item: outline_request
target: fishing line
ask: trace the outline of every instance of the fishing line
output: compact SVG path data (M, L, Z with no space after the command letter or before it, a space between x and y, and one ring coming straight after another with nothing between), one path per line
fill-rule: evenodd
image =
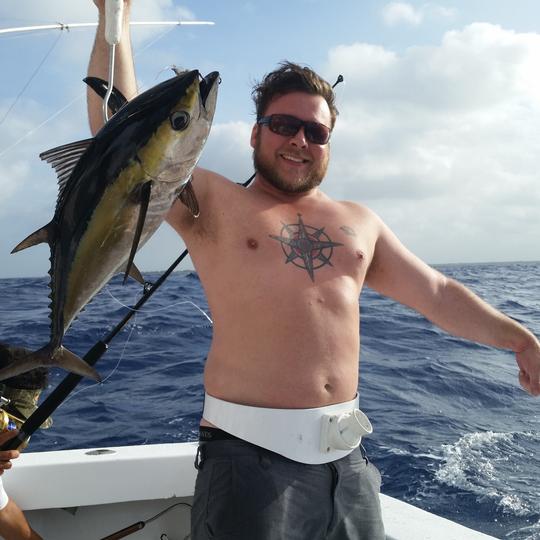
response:
M45 125L54 119L70 107L77 101L84 97L84 93L76 97L72 100L66 105L40 124L35 128L31 130L21 137L11 145L6 148L0 153L0 157L1 157L11 150L17 146L27 138L32 135L40 129Z
M164 37L171 32L177 28L173 26L172 28L168 29L161 34L157 36L154 40L148 43L148 44L135 54L134 53L134 58L138 57L141 54L145 51L151 46L153 45Z
M60 33L41 61L19 93L0 121L0 125L4 122L11 111L15 106L24 92L28 87L39 71L56 46L62 36L62 33Z
M108 375L100 382L94 383L87 386L83 387L76 391L71 393L64 401L64 403L70 400L70 399L86 390L103 384L112 377L119 367L125 356L128 344L131 340L132 335L136 327L137 317L138 313L153 313L167 309L176 305L188 303L192 305L196 308L207 318L211 325L214 325L212 320L203 309L193 302L188 300L177 302L167 306L153 310L149 310L135 309L123 303L111 293L108 286L105 289L112 299L123 307L128 309L134 313L134 319L128 336L124 344L122 351L116 364Z
M190 304L194 307L212 324L214 324L212 320L206 312L194 302L189 300L186 300L175 302L166 306L154 309L139 309L137 310L123 303L117 298L112 294L108 286L105 289L108 294L120 305L125 308L138 313L154 313L165 310L178 305L185 304Z
M8 34L2 33L1 38L2 42L6 41L17 40L21 40L28 39L28 35L24 33L18 33ZM50 35L50 31L47 29L38 29L34 30L33 37L40 37L44 35Z
M137 312L135 312L134 319L128 336L124 344L122 351L116 364L113 368L111 372L103 379L99 382L94 383L87 386L83 387L67 396L63 403L69 401L73 397L79 394L88 389L104 384L107 380L111 378L118 369L120 365L124 358L126 350L136 326Z

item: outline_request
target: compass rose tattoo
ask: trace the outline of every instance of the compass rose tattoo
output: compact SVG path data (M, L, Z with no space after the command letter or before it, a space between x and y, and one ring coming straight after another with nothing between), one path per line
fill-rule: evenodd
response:
M314 270L326 266L333 266L330 261L333 253L333 248L344 244L333 242L324 231L324 227L317 228L304 224L300 213L298 216L298 222L293 224L286 224L282 222L281 236L272 235L268 235L273 239L281 243L282 249L286 257L286 263L290 263L307 271L312 281L314 281Z

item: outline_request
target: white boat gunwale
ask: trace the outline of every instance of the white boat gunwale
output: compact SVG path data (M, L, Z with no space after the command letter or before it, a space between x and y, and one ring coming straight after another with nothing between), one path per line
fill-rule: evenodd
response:
M13 464L13 468L4 474L3 479L6 490L25 512L32 526L46 538L92 540L112 533L138 521L150 519L155 514L177 502L191 503L197 471L194 466L197 442L186 442L132 446L23 453ZM480 533L381 493L380 498L388 540L487 540L493 537ZM165 532L170 540L184 540L189 532L189 512L186 507L178 506L142 530L132 535L133 539L158 538Z

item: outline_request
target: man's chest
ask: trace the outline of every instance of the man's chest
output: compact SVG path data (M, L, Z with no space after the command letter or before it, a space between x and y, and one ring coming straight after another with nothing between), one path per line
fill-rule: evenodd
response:
M317 283L338 277L351 277L358 283L362 283L373 252L373 243L369 228L359 220L351 220L348 216L330 212L317 213L306 211L265 210L251 213L242 213L234 219L223 219L218 234L216 248L222 260L228 262L228 266L237 267L239 271L247 269L266 279L284 281L301 284Z

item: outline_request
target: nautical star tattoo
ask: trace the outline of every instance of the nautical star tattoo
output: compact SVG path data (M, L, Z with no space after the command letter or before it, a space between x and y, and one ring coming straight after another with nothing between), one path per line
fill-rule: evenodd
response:
M312 281L314 281L314 271L324 266L333 266L330 261L333 253L333 248L344 244L331 241L329 237L324 231L324 227L318 228L304 224L300 213L298 216L298 223L286 224L282 222L281 236L272 235L268 235L273 239L281 243L282 249L286 257L286 263L290 263L307 271Z

